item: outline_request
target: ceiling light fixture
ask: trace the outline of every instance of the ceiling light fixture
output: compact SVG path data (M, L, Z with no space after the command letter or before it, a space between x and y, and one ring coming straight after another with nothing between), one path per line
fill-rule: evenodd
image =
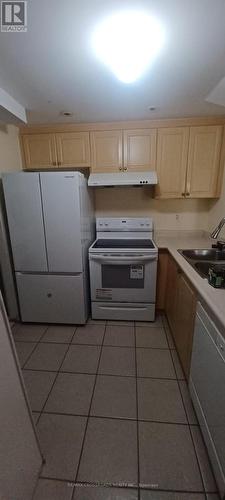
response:
M97 56L105 65L109 67L119 80L125 83L131 83L138 79L149 67L159 52L164 42L164 31L161 25L156 19L145 12L131 10L133 11L121 11L106 18L97 26L92 35L92 46Z

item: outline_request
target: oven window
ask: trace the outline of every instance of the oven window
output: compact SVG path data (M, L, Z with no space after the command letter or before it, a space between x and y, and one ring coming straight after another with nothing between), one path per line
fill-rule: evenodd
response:
M135 289L144 289L144 265L111 265L107 264L101 266L102 272L102 287L105 288Z

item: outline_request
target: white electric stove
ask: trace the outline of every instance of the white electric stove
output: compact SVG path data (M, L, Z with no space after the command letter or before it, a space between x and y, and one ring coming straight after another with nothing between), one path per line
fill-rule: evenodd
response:
M151 218L96 218L96 224L97 238L89 249L89 255L92 315L93 319L137 320L142 321L154 321L155 315L156 282L158 250L153 240L153 222Z

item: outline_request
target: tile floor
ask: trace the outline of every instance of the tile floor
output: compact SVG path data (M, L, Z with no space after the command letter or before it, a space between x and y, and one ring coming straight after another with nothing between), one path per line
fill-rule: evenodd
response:
M183 374L165 316L158 316L156 323L150 323L110 321L106 322L89 320L86 326L13 325L13 333L43 453L46 459L33 500L218 500L217 489Z

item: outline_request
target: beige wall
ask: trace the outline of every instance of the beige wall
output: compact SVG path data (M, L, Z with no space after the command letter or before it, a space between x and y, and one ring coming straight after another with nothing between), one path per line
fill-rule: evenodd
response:
M155 228L158 229L208 229L208 218L210 203L208 200L156 200L151 197L149 188L100 188L95 190L96 216L153 216L155 223Z
M21 170L22 164L20 150L19 146L18 129L15 125L0 125L0 173L13 171L17 170Z

